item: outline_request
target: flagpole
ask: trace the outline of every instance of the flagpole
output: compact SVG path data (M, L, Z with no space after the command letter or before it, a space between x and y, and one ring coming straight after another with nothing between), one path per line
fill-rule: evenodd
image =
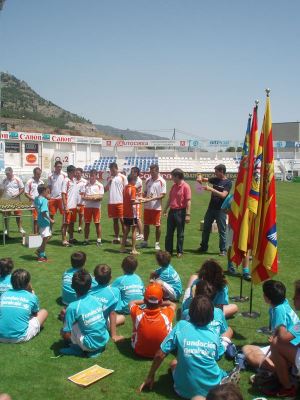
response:
M240 280L240 292L239 296L234 296L230 297L231 300L235 302L238 302L243 303L249 301L249 297L247 296L243 296L243 276L241 273Z
M249 312L242 312L241 315L246 318L250 318L255 319L259 317L260 315L260 313L252 310L253 300L253 282L251 281L250 298L250 303Z

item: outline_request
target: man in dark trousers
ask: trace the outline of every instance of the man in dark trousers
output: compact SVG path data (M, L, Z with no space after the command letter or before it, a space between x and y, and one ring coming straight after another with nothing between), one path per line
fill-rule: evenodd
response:
M215 177L209 178L204 178L199 175L197 179L199 183L207 182L213 186L207 185L203 187L206 190L211 192L211 198L204 219L204 224L202 234L202 239L199 250L200 253L205 253L208 249L209 238L213 222L216 221L218 227L220 256L226 256L226 214L221 209L222 204L232 188L232 183L226 176L226 167L224 164L220 164L215 167Z
M177 252L177 257L180 258L183 254L184 228L186 223L190 223L191 197L191 190L189 185L184 180L184 174L182 170L176 167L171 173L172 179L174 183L169 193L169 197L164 210L164 215L166 215L167 209L170 208L167 221L167 231L165 239L165 248L172 256L173 248L173 238L175 230L177 229L177 244L176 248Z

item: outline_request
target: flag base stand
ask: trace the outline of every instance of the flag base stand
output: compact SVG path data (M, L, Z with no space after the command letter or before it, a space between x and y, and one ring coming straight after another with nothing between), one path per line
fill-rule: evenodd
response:
M260 313L252 310L253 294L253 284L251 280L250 300L250 307L248 312L242 312L241 314L244 318L248 318L255 319L259 317L260 315Z
M250 312L242 312L241 314L244 318L248 318L255 319L259 317L260 315L260 313L255 311L250 311L252 312L248 311Z
M247 296L243 296L242 291L243 293L243 275L241 275L240 282L240 295L238 296L234 296L230 297L230 301L231 300L235 302L243 303L249 301L249 297Z

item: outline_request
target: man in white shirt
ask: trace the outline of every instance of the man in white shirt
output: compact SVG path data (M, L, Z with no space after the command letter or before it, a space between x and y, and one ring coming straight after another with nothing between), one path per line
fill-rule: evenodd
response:
M82 233L82 225L84 214L84 201L80 193L82 192L82 188L87 184L87 180L86 179L82 177L83 171L83 169L77 167L75 173L75 178L78 190L78 201L77 208L79 217L78 226L78 233Z
M43 180L39 179L41 178L42 170L38 167L37 167L33 169L33 177L28 180L25 185L25 191L24 193L27 198L31 201L32 205L33 207L34 205L34 201L35 197L39 196L37 188L40 184L44 184ZM36 209L35 208L32 212L33 220L33 228L34 234L38 234L39 230L37 222L38 214Z
M137 198L141 198L143 194L143 184L142 180L139 175L140 175L140 169L135 166L131 168L131 170L130 174L137 177L136 183L135 185ZM143 227L141 219L142 206L140 205L141 206L137 208L137 224L138 232L136 236L136 240L144 240L143 229Z
M5 177L3 181L4 193L4 198L11 200L13 199L20 201L20 196L24 191L24 185L21 179L13 174L13 170L11 167L7 167L5 170L6 179ZM22 211L17 210L12 213L16 216L16 220L19 232L23 235L27 232L22 228L22 223L21 219ZM5 218L5 234L8 235L8 222ZM10 215L10 213L5 213L5 215Z
M77 213L78 191L75 179L75 166L69 165L67 168L67 177L63 180L61 192L62 197L63 213L62 239L63 247L68 247L78 242L73 238L74 230L74 224L76 221ZM67 230L69 234L69 242L67 239Z
M120 244L120 239L119 234L120 230L119 225L119 220L121 224L122 230L124 230L123 221L123 195L124 187L128 184L127 179L125 175L119 173L117 163L113 162L109 164L110 174L107 184L105 187L105 191L109 191L108 210L108 217L113 219L114 235L113 244Z
M90 224L93 218L95 226L97 237L97 246L101 246L101 238L102 234L101 229L101 202L103 198L104 192L104 187L101 183L97 181L97 171L94 169L90 171L89 183L88 181L85 186L82 187L81 192L81 196L84 203L84 218L85 226L84 230L85 238L83 244L88 246L89 242Z
M151 177L146 180L145 187L144 198L143 202L145 203L144 208L144 240L139 246L143 248L148 246L148 241L150 230L150 225L155 225L155 236L156 240L155 245L155 250L160 250L160 246L159 242L161 234L161 227L160 229L161 222L162 204L162 200L166 194L166 181L160 176L159 171L159 166L153 163L150 167L150 173Z
M59 209L60 214L63 215L62 196L62 186L63 182L67 175L62 171L62 161L56 161L54 165L54 171L49 175L48 180L48 186L50 190L50 194L49 207L50 218L53 219ZM51 231L52 229L52 223L51 225Z

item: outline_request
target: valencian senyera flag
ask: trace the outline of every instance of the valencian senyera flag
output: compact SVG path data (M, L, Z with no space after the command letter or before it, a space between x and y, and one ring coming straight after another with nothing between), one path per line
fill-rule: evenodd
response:
M248 250L249 230L249 195L251 188L253 175L255 147L257 131L257 105L254 109L253 113L252 126L251 123L251 117L249 117L247 127L243 150L238 173L231 207L231 211L229 215L229 223L233 231L233 239L230 256L232 263L233 261L236 265L240 265Z
M267 94L266 108L262 130L263 139L262 148L260 183L260 188L258 198L257 214L255 218L254 235L252 257L253 257L251 274L254 283L262 282L270 278L278 272L277 245L276 212L276 204L275 181L274 171L273 144L272 125L269 94Z

